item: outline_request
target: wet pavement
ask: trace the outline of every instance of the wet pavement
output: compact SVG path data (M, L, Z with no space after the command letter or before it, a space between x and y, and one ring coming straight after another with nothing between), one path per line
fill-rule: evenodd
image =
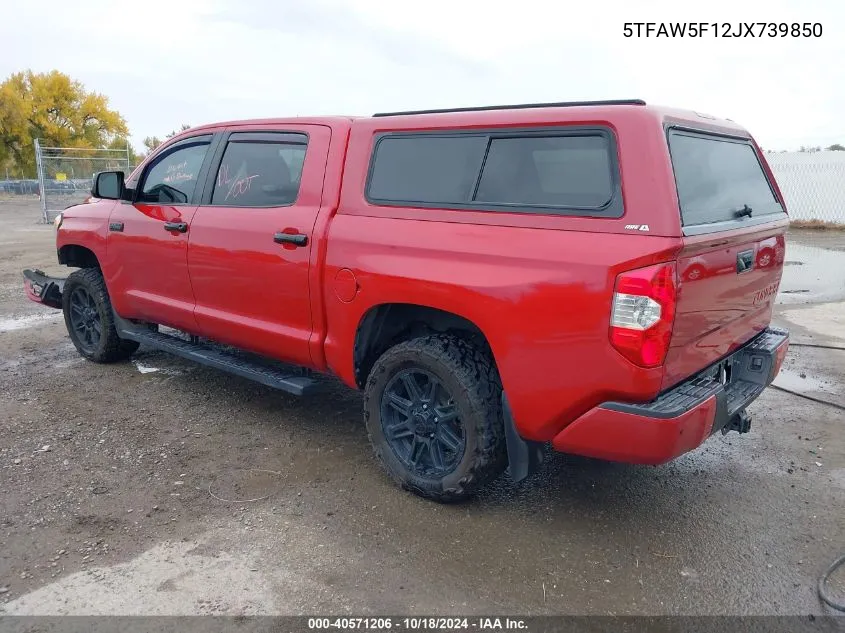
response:
M781 305L833 302L845 300L845 240L836 238L843 235L845 231L791 230L788 237L785 261L785 273L782 280L777 303Z
M318 397L300 399L144 349L130 362L106 366L81 361L67 339L63 323L22 296L20 269L55 261L52 230L27 221L29 209L0 205L0 422L4 439L0 446L0 607L5 613L236 614L275 613L434 614L825 614L814 592L817 575L845 547L845 425L842 411L771 389L752 405L753 429L746 435L713 436L701 449L661 467L636 467L550 453L541 471L517 486L504 477L471 503L442 507L396 489L373 460L362 423L360 395L339 386ZM776 321L793 329L793 340L845 346L844 304L822 303L840 295L844 274L836 277L834 267L845 250L845 233L820 239L790 234L786 269L782 289L778 302ZM781 384L790 389L841 402L845 352L793 346L787 358ZM845 573L832 586L845 597Z

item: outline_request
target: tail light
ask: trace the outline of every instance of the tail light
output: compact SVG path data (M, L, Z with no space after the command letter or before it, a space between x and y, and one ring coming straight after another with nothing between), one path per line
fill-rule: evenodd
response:
M614 292L609 335L611 344L625 357L638 366L650 368L663 365L671 337L677 297L676 264L672 262L624 272L617 276Z

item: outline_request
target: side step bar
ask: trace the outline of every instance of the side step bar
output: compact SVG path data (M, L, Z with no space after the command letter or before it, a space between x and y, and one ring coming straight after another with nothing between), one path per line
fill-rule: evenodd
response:
M307 395L317 390L321 385L321 381L306 375L298 375L295 370L272 366L230 353L213 345L200 342L192 342L170 335L138 327L115 315L117 328L121 338L133 340L153 348L243 377L297 396Z

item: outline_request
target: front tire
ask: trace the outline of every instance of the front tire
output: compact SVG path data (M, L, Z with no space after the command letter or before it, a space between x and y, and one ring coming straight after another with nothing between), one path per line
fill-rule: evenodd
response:
M502 473L506 466L506 453L500 400L501 382L491 356L462 339L446 335L433 335L402 342L386 351L375 363L365 386L364 414L369 437L376 455L392 478L402 487L426 498L441 502L452 502L467 499Z
M65 322L70 338L80 355L93 362L106 363L127 359L140 345L135 341L121 339L117 334L110 300L102 274L98 268L87 268L74 271L65 282L62 294L62 304Z

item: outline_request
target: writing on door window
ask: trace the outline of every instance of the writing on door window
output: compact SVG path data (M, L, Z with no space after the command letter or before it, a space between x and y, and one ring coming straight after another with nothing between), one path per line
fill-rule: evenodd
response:
M296 200L301 177L301 169L306 151L305 143L289 143L283 140L293 135L269 133L252 138L250 133L236 133L230 138L216 173L211 201L211 205L226 205L241 208L256 208L291 205ZM275 141L276 136L281 140Z
M230 166L227 164L222 164L218 173L217 184L217 188L225 188L227 192L224 200L234 199L247 193L250 189L252 181L260 176L257 174L236 178L231 177L230 172Z
M172 164L167 167L165 175L163 179L163 183L176 183L194 180L194 174L187 171L188 167L188 161L183 161L177 164Z

